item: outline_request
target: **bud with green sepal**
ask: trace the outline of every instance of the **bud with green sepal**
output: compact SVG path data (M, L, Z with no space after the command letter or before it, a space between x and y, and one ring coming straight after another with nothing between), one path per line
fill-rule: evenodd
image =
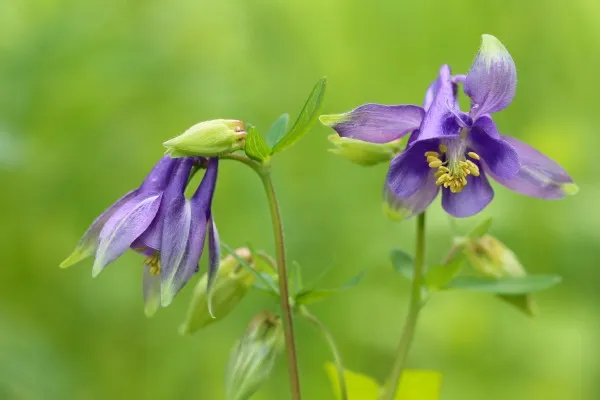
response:
M495 278L495 279L508 277L517 278L521 278L527 275L526 271L519 261L515 253L494 237L488 234L486 234L481 237L468 240L464 243L464 253L468 262L473 268L486 277ZM531 293L513 295L501 294L497 295L502 299L512 304L530 316L534 316L537 312L537 307Z
M371 143L351 138L340 136L336 134L328 135L328 140L336 147L328 150L332 153L341 156L356 164L364 166L370 166L389 161L402 150L404 141L400 139L385 143Z
M246 332L235 346L231 354L226 374L226 399L231 400L245 400L250 398L268 378L274 366L277 354L281 350L283 342L283 329L280 318L269 312L262 312L252 319Z
M198 123L187 130L182 134L163 143L167 149L167 153L173 157L197 156L214 157L231 153L244 148L246 136L245 126L243 122L238 120L232 120L218 119Z
M186 321L179 327L182 335L191 334L204 327L225 317L238 305L254 282L256 273L241 264L240 259L244 261L249 267L254 268L255 264L248 248L240 248L235 251L237 258L232 255L228 255L220 263L216 278L208 293L208 274L204 274L197 284L188 311Z

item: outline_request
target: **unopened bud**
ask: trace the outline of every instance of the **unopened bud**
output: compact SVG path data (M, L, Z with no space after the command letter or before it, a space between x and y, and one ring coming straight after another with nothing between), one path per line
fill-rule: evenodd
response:
M389 161L397 154L401 151L401 139L385 143L371 143L347 137L342 137L336 134L328 135L328 140L337 147L328 150L332 153L347 159L356 164L364 166L370 166Z
M525 270L514 253L496 238L490 235L483 235L485 236L465 242L465 255L472 266L481 273L486 276L495 278L506 277L521 277L527 275Z
M471 265L484 276L492 278L515 277L515 278L527 276L526 271L519 261L515 253L494 237L490 235L485 235L479 238L464 241L464 254ZM503 300L513 305L530 316L534 316L537 312L537 307L531 294L522 294L520 295L497 295Z
M230 120L218 119L199 123L193 126L180 135L163 143L167 149L167 153L173 157L196 156L214 157L226 154L242 149L245 144L245 139L247 135L243 122L238 120Z
M282 347L283 339L283 329L280 319L272 313L262 312L252 320L246 332L235 346L231 354L226 374L226 399L231 400L245 400L250 398L259 388L262 383L267 380L273 368L277 354Z
M196 285L185 322L180 327L180 333L184 335L193 333L202 328L225 317L234 309L246 294L256 278L254 273L244 266L232 255L228 255L220 263L216 278L211 287L211 296L213 317L209 311L207 284L208 276L206 272ZM247 248L236 249L237 256L247 262L250 266L255 267L250 252Z

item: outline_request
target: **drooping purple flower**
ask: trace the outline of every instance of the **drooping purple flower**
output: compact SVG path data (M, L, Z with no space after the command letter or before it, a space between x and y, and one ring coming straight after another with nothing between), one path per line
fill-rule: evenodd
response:
M60 266L65 268L95 254L92 272L94 278L109 264L130 248L146 256L143 278L143 287L146 314L152 315L160 305L167 306L176 294L198 269L198 264L204 245L207 227L209 231L209 276L213 276L219 261L219 243L211 211L212 196L215 189L218 159L207 160L195 157L175 159L165 155L155 166L138 189L128 193L97 218L86 232L74 251ZM193 168L197 168L199 162L208 169L192 200L186 199L184 193Z
M218 267L220 246L219 239L211 208L216 183L218 168L218 158L210 158L207 163L207 167L204 177L191 199L187 199L181 189L185 187L191 166L182 163L167 191L167 201L163 221L160 258L161 302L162 306L168 306L177 293L198 270L198 264L208 235L209 265L209 287Z
M392 141L412 132L406 149L392 160L385 185L384 194L388 210L397 217L406 218L423 212L442 189L442 205L447 212L456 217L466 217L476 214L489 204L494 193L487 179L488 175L515 192L545 199L558 199L576 191L576 186L566 172L555 162L531 147L515 139L500 135L490 115L507 107L514 97L516 88L516 69L511 56L502 44L492 35L483 35L482 45L468 74L452 76L448 65L441 66L438 78L427 89L423 108L413 105L387 106L372 104L362 106L348 113L326 118L339 135L374 143ZM458 83L463 84L465 93L471 98L471 108L467 114L460 110L457 99Z
M75 264L90 256L95 255L95 260L93 270L93 276L97 276L105 267L125 252L132 244L152 223L159 209L164 192L170 180L173 171L181 161L165 156L156 164L144 180L140 187L128 193L118 200L95 220L85 233L73 252L60 266L65 268Z

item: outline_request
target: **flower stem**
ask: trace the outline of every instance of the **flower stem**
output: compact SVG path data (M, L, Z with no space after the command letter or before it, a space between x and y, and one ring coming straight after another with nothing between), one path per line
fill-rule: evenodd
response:
M344 374L344 368L341 355L333 336L326 326L304 306L299 307L300 315L304 317L316 327L321 333L327 342L329 346L334 359L334 362L337 370L341 400L348 400L348 394L346 382Z
M261 177L267 197L271 214L276 250L276 257L278 274L279 280L280 300L283 316L285 340L288 362L288 368L292 398L295 400L300 400L301 396L300 391L300 386L294 335L293 318L289 300L288 278L286 266L284 239L282 224L279 208L275 192L270 173L262 174Z
M394 400L397 391L400 384L402 375L415 331L418 318L421 308L421 292L424 268L425 238L425 213L421 213L417 219L416 242L416 247L414 267L414 278L412 282L409 307L408 313L398 347L396 356L392 370L387 379L386 384L380 398L384 400Z
M220 158L236 160L243 163L255 170L260 177L264 187L268 202L271 215L275 245L276 261L277 266L280 300L281 307L283 315L285 344L287 355L291 394L293 400L301 400L301 394L298 367L295 344L293 322L293 315L289 299L288 278L285 254L284 237L281 217L275 191L272 181L269 166L261 164L241 155L231 154Z

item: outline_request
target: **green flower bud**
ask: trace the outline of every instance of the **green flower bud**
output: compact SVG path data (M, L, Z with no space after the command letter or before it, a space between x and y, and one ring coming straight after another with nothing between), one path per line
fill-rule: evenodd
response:
M227 316L238 304L246 294L255 280L255 275L248 268L241 265L231 254L221 261L217 274L211 288L213 318L208 307L208 296L207 287L208 275L205 273L196 285L186 319L179 330L182 335L191 334L202 328ZM254 266L250 251L245 248L235 250L238 256Z
M528 274L518 259L514 252L504 245L501 241L490 235L485 235L479 238L464 241L464 253L469 263L479 272L484 276L492 278L515 277L522 277ZM531 294L524 294L522 295L497 295L503 300L513 305L530 316L534 316L537 312L537 306Z
M238 342L231 353L226 375L226 399L231 400L245 400L250 398L259 388L262 383L266 381L272 370L276 359L277 353L281 350L283 342L283 330L280 318L268 312L262 312L252 320L246 332Z
M488 277L498 278L503 277L521 277L526 275L526 271L519 261L515 254L501 242L491 235L485 235L476 239L465 242L465 255L472 266L479 272Z
M245 144L245 139L247 135L243 121L231 120L218 119L199 123L193 126L180 135L163 143L167 149L167 153L173 157L198 156L214 157L226 154L242 149Z
M389 161L397 154L401 151L402 145L402 139L380 144L367 142L347 137L342 137L336 134L330 134L327 139L337 148L329 149L331 153L335 154L347 159L356 164L364 166L370 166Z

